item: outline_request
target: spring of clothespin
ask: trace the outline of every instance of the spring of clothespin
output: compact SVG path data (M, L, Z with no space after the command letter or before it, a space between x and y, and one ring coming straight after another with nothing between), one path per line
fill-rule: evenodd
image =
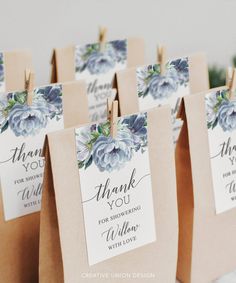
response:
M159 65L160 63L160 74L163 75L165 74L165 70L166 66L165 67L166 61L166 50L165 46L161 45L159 47L158 45L157 52L157 60Z
M100 48L100 52L104 52L106 43L107 30L108 29L104 27L100 27L99 30L99 40Z
M113 100L110 98L108 98L107 101L107 115L108 119L110 122L110 134L112 138L115 138L117 134L117 127L118 109L118 102L117 100Z
M236 69L234 68L229 67L226 73L227 73L226 78L226 83L229 89L229 98L230 100L234 98L235 93L236 89Z
M35 79L35 75L30 69L26 69L25 72L25 89L27 93L27 105L32 105L33 99L33 94Z

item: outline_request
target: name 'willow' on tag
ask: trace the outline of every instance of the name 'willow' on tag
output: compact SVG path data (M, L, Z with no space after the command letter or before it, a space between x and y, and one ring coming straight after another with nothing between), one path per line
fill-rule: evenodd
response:
M110 136L110 122L106 122L76 129L77 156L84 214L86 236L89 264L92 265L112 257L134 249L155 241L156 239L152 193L147 135L148 128L146 112L125 117L118 120L118 129L117 134L114 138Z

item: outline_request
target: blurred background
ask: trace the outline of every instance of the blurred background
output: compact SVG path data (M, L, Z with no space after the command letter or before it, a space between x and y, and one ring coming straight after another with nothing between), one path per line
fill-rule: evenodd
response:
M159 42L168 47L168 57L173 57L185 55L198 51L206 51L210 65L216 64L220 67L225 67L232 63L232 58L236 53L236 37L235 22L236 0L147 0L25 0L17 1L9 0L5 1L1 0L1 9L0 50L7 50L27 48L32 50L35 67L37 85L47 84L49 80L50 58L53 47L62 47L70 44L89 43L97 41L99 25L108 27L108 39L118 39L133 36L143 37L146 42L146 63L153 63L156 59L156 47Z

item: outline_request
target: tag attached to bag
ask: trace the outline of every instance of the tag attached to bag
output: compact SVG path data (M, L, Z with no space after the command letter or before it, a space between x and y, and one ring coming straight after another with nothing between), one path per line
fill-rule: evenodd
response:
M183 123L180 119L175 119L179 109L181 98L190 93L189 74L189 67L188 58L182 58L180 59L172 60L165 64L165 73L161 74L161 64L156 64L137 68L136 74L137 86L138 100L139 108L141 111L149 109L153 107L168 104L171 106L173 118L173 124L174 140L176 143Z
M127 40L117 40L113 41L104 43L103 49L101 49L100 43L88 44L80 46L81 45L77 45L75 49L75 62L76 80L83 79L87 82L88 87L87 88L88 99L90 118L91 121L97 121L106 118L106 102L109 97L114 101L116 93L113 90L114 76L116 71L126 68L127 64Z
M40 261L39 268L40 282L72 282L74 278L78 278L78 282L82 283L95 281L101 283L122 281L129 283L134 281L138 283L151 282L174 282L176 275L177 247L178 235L177 202L175 187L175 165L171 126L171 112L169 107L159 107L145 113L138 113L116 118L112 109L107 121L69 129L48 135L45 147L46 165L40 225Z
M5 220L9 220L38 211L40 210L41 202L41 197L44 163L44 158L42 158L42 148L45 135L49 132L64 128L63 113L63 86L58 84L37 88L33 90L32 105L27 104L27 91L4 93L0 94L0 102L1 106L0 119L0 151L0 157L1 185L3 200Z
M0 147L1 165L1 183L3 199L5 219L10 220L40 210L41 195L43 174L44 162L42 156L42 148L44 137L47 133L54 130L58 130L63 128L62 104L62 85L55 85L39 88L34 90L34 96L32 105L27 105L26 101L27 95L26 91L20 92L16 92L5 94L1 94L0 99L2 105L4 105L1 110L2 116L1 126L0 143L5 145Z
M235 100L230 100L230 89L221 89L223 90L212 91L206 95L205 102L206 100L206 111L208 132L209 146L210 158L212 174L213 185L215 197L216 209L216 213L221 213L230 209L236 206L236 189L235 176L236 172L235 168L236 162L236 132L235 107L236 104Z
M152 192L147 135L148 130L147 117L147 113L140 113L140 114L119 118L117 122L118 129L116 137L112 138L109 133L109 123L106 122L76 129L76 134L77 154L81 188L84 217L89 264L92 265L115 256L152 242L156 240Z
M99 36L99 41L95 43L80 45L76 45L64 48L58 48L54 50L52 61L52 78L53 82L63 82L84 79L87 83L87 96L89 108L90 120L93 121L98 121L106 118L106 102L109 97L114 100L116 93L113 89L115 86L115 74L118 70L122 70L126 68L144 64L144 40L137 38L131 38L108 41L106 40L105 31L101 29Z
M137 84L137 88L139 107L141 111L149 109L152 107L168 104L172 107L172 114L176 116L179 108L180 102L182 97L190 93L189 74L189 68L188 57L169 61L165 66L165 71L164 75L161 75L160 70L160 64L155 64L137 68L136 75Z
M172 110L173 124L173 129L174 141L177 141L183 123L180 119L176 119L182 97L189 94L199 88L199 85L203 90L208 89L208 83L207 66L205 56L201 54L190 56L172 60L166 62L124 70L117 73L118 94L121 106L120 106L122 115L138 109L141 111L149 109L158 106L169 104ZM198 80L200 81L198 87L194 88ZM126 93L130 95L128 104ZM199 78L199 73L201 74L202 78ZM198 76L195 74L199 71Z

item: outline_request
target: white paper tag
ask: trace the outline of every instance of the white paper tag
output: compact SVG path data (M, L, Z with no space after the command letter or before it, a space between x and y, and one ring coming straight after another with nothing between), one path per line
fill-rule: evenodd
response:
M236 101L229 101L229 90L222 90L220 91L214 91L206 95L205 102L206 100L206 110L208 131L209 147L212 176L213 186L215 198L216 214L221 213L230 209L236 206Z
M120 118L118 124L118 132L115 139L109 136L109 123L106 122L89 127L77 128L76 133L77 155L81 188L87 245L88 257L89 264L92 265L142 246L155 241L156 237L151 178L150 174L149 155L147 140L147 115L144 113Z
M82 79L86 80L87 84L89 111L91 121L97 121L106 119L106 108L107 98L115 98L116 93L112 90L115 73L116 72L125 68L127 61L127 40L117 40L115 41L107 42L104 51L99 50L100 47L98 43L93 44L89 44L81 46L76 46L75 60L76 70L76 80Z
M145 66L137 68L136 74L137 80L137 90L139 106L139 111L144 111L154 107L169 104L172 110L173 120L173 131L174 143L176 143L181 129L183 124L180 119L176 119L176 115L177 115L182 97L189 94L189 69L188 58L182 58L170 61L166 64L166 68L165 73L163 76L160 73L160 65L157 64Z
M44 139L46 134L52 131L61 129L63 128L62 105L62 87L58 85L35 89L35 92L32 106L27 106L25 102L26 96L26 92L19 92L4 94L0 94L0 172L1 186L5 220L9 220L38 211L40 210L42 185L44 165L44 160L41 156Z

